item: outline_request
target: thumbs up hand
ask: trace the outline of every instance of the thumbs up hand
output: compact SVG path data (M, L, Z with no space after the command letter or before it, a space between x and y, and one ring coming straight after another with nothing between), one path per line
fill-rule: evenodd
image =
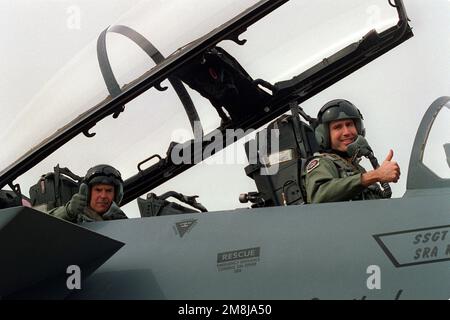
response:
M377 172L379 182L392 182L396 183L398 180L400 176L400 168L397 162L396 161L392 161L393 155L393 150L390 150L386 158L378 169L374 170Z
M87 207L88 189L88 185L84 183L83 182L80 186L79 192L73 195L72 198L68 204L67 209L68 215L69 215L71 219L76 219L77 216L83 214L86 207Z
M391 161L393 157L393 151L391 148L385 160L385 162L387 161Z

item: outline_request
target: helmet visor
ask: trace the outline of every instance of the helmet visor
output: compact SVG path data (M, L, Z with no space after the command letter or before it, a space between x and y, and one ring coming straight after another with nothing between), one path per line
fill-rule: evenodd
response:
M89 184L96 183L106 183L109 181L108 185L109 184L115 184L118 182L122 182L122 180L120 172L114 168L110 166L101 166L93 168L93 170L89 170L85 177L84 176L85 181L89 183Z
M330 105L327 109L324 110L320 116L322 123L328 123L332 121L346 119L362 119L362 116L356 107L346 102L341 102L334 105Z

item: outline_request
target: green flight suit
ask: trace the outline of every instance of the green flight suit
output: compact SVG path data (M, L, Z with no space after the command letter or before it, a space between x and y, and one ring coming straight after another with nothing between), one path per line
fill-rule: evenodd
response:
M108 211L101 215L100 215L89 207L86 207L83 214L80 214L73 216L69 214L69 210L67 208L70 202L70 200L66 205L52 209L47 213L54 216L71 222L78 223L109 220L123 219L127 219L127 217L123 211L119 208L115 202L112 203Z
M361 183L361 175L367 171L357 163L352 163L348 161L336 154L330 153L322 153L314 157L307 165L306 170L305 184L307 196L307 203L316 203L358 200L381 199L380 194L381 190L377 183L366 188Z

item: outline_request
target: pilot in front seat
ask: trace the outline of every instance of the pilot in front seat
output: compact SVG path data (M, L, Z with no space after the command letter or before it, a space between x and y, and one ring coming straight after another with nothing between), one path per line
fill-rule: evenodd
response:
M121 219L126 219L127 217L123 211L118 206L122 200L123 194L123 182L120 172L110 165L101 164L93 167L88 170L80 186L79 192L73 195L70 201L65 205L51 210L47 213L56 217L76 223Z

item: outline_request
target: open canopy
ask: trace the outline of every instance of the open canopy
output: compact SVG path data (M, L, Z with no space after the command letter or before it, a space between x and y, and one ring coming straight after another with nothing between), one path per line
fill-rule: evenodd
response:
M125 203L130 201L193 165L176 163L164 159L171 142L184 143L194 138L193 120L200 120L199 132L207 135L217 128L257 128L288 110L290 102L300 103L334 83L407 39L411 34L402 2L398 1L376 0L363 3L359 0L333 1L209 1L140 1L118 20L103 28L96 39L76 55L47 82L25 107L17 108L17 115L10 107L3 108L11 120L1 127L2 155L0 162L0 188L12 182L21 184L23 190L28 190L41 174L51 171L57 163L79 174L98 163L108 163L120 169L125 179ZM202 54L217 45L225 50L241 65L252 79L263 79L270 90L264 89L268 98L260 113L249 113L228 123L223 121L209 100L185 85L177 90L170 78L185 66L200 60ZM156 154L154 159L137 169L138 163ZM26 88L26 80L21 79L20 87ZM169 87L164 92L159 91L165 86Z

